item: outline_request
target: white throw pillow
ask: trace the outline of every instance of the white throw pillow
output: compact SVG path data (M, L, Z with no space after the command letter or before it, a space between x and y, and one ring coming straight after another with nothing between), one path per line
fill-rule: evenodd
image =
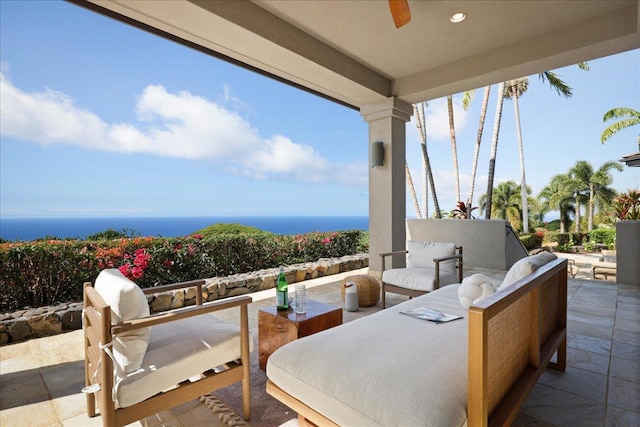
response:
M547 252L543 252L533 256L529 256L519 260L513 265L506 275L504 280L497 290L503 289L513 283L532 273L539 268L547 263L557 259L557 255Z
M435 268L434 258L454 255L456 246L452 243L429 242L409 240L407 243L408 256L407 257L407 268ZM440 263L440 269L447 272L456 273L456 260L451 260Z
M458 288L458 294L459 300L463 308L468 310L471 305L495 293L496 291L494 286L489 278L482 274L474 274L463 279L462 283Z
M140 288L133 282L128 279L117 269L108 269L101 271L95 282L95 289L111 308L112 324L148 316L150 312L146 297ZM150 328L141 329L120 334L114 339L112 351L115 360L125 373L130 373L140 368L148 345L150 334Z

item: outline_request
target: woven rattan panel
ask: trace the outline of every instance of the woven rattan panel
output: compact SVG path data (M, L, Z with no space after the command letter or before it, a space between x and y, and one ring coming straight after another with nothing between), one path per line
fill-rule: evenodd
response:
M529 346L530 294L527 294L490 320L488 324L488 387L489 393L488 400L490 412L495 408L529 362Z

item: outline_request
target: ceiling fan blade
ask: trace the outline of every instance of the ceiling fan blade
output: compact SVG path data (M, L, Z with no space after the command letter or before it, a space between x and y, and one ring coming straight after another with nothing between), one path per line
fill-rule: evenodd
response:
M411 18L411 14L407 0L389 0L389 4L391 12L392 17L396 28L399 28L406 24L410 22Z

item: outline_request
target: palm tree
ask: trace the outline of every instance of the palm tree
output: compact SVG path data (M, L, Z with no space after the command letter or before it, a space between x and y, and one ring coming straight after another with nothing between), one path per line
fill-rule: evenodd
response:
M493 196L491 208L498 218L508 220L514 228L518 229L517 224L514 224L514 218L517 218L521 214L520 205L521 201L520 196L520 187L513 181L507 181L499 184L493 191ZM481 209L489 209L489 197L485 194L480 199L480 203Z
M498 93L496 107L496 112L494 122L491 150L490 155L488 176L487 191L486 195L487 199L487 205L485 211L485 219L491 219L492 211L493 189L493 185L495 173L495 163L497 152L497 147L499 136L499 132L502 114L502 110L503 104L505 83L501 82L498 86Z
M559 210L560 214L560 233L565 233L565 225L567 218L567 212L571 209L574 198L574 193L581 184L579 181L568 174L558 174L553 177L548 185L540 192L539 197L545 200L544 204L550 208Z
M575 231L576 233L580 232L581 210L581 205L587 205L588 201L588 193L590 176L593 172L593 167L587 162L583 160L577 162L569 171L569 175L574 179L577 180L578 186L575 190Z
M603 120L605 122L612 119L622 119L607 127L603 132L601 136L601 143L603 144L616 133L626 128L640 124L640 111L629 108L614 108L605 113ZM640 152L640 133L638 136L638 149Z
M589 187L588 218L588 231L593 231L593 220L595 207L595 203L598 202L602 206L610 205L616 195L616 191L609 187L613 181L613 178L610 172L612 168L622 172L623 168L618 162L612 161L608 161L601 165L599 169L593 172L588 179Z
M484 126L490 92L490 86L485 86L480 116L476 141L473 160L469 194L466 206L472 207L474 189L481 142ZM463 103L463 107L466 111L469 107L475 91L471 90L464 93ZM467 218L471 218L471 208L467 212Z
M407 184L409 188L410 192L414 205L415 210L416 212L417 218L422 218L422 217L415 190L415 189L408 164L408 163L405 162L405 169Z
M495 163L500 123L502 114L503 94L506 96L504 83L500 83L498 90L498 94L495 120L494 125L494 132L490 157L489 166L487 193L490 201L492 199L492 195L495 167ZM551 88L555 89L558 94L568 98L572 96L572 89L568 86L552 71L547 71L537 74L543 82L548 81ZM590 70L587 62L581 62L577 64L580 69L585 70ZM485 218L490 220L491 216L491 203L489 203ZM524 176L524 163L521 161L521 175ZM523 205L526 204L526 195L522 194ZM517 134L521 135L519 124ZM522 183L523 189L528 187ZM522 147L520 136L519 146ZM525 157L521 151L521 158ZM514 110L516 107L516 102L514 102ZM519 117L516 121L519 123Z
M521 176L521 183L520 181L521 193L522 213L523 229L524 233L529 233L528 222L528 202L527 200L524 155L524 151L522 139L518 99L528 90L528 77L518 79L509 81L506 85L505 97L513 100L514 110L514 114L516 122L516 129L519 157Z
M456 141L454 119L453 106L452 95L447 96L447 101L449 121L449 125L451 146L453 166L453 170L455 179L455 187L456 203L461 201L460 191L459 176L458 160L457 151L457 145Z
M435 184L433 179L432 170L426 144L426 126L424 110L426 103L421 103L419 108L415 103L413 106L414 115L416 118L416 125L419 136L423 159L424 190L423 197L425 197L424 216L426 219L428 216L428 212L426 204L427 182L428 181L431 192L433 198L435 214L436 218L442 218L442 214L439 205L436 192Z

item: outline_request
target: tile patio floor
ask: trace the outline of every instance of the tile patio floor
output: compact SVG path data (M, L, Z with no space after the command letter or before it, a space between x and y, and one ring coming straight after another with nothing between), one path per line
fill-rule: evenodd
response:
M569 279L568 334L568 367L564 374L548 370L543 375L527 400L514 426L640 426L640 287L588 280L588 261L577 259L576 263L584 267L575 279ZM83 385L83 355L81 330L64 334L0 347L0 423L1 427L20 426L101 426L101 418L87 419L84 395L78 391ZM132 425L159 426L183 426L218 425L211 411L195 401L186 404ZM351 272L307 282L309 298L341 306L339 281L345 276L359 273ZM249 322L252 333L257 336L257 313L260 308L274 304L273 291L253 294L254 302L249 309ZM380 310L378 306L362 309L356 313L344 312L345 322ZM465 272L465 276L475 272L482 272L489 275L499 283L505 272L474 270ZM388 294L387 302L390 306L402 301L405 297ZM236 310L229 310L227 321L237 321ZM253 420L257 426L260 420Z

